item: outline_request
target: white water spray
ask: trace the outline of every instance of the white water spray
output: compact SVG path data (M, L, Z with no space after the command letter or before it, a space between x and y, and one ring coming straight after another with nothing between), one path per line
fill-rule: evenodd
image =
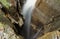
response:
M30 32L30 25L32 12L35 7L35 4L37 0L26 0L26 2L23 7L22 13L25 19L24 29L25 31L24 30L25 35L25 39L31 39Z
M27 13L25 13L29 11L27 10L32 10L35 8L35 4L37 0L26 0L26 3L24 4L22 13L24 16L24 18ZM33 11L30 11L31 12Z

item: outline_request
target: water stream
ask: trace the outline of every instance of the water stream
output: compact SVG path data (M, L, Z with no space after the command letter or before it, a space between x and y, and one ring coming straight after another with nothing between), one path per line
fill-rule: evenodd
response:
M31 39L30 32L31 31L30 28L31 18L34 7L35 9L35 4L37 0L26 0L26 2L23 7L22 12L23 15L25 19L24 30L25 39Z

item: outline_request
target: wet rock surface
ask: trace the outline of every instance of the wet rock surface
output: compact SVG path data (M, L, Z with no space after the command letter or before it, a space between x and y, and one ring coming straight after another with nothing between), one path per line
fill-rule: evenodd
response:
M42 30L41 30L39 37L40 37L46 34L46 33L49 33L49 32L55 31L55 30L60 30L59 28L60 28L60 0L37 0L37 2L36 2L36 8L34 10L32 15L32 20L31 20L32 23L31 24L33 30L32 30L33 34L36 33L38 30L40 30L41 27L42 27ZM8 20L7 19L4 14L0 13L0 23L1 25L0 26L1 29L0 29L0 34L2 35L0 37L2 39L6 38L6 39L22 39L22 37L15 34L14 30L13 30L14 25L11 23L11 18L10 18L10 21ZM22 25L25 23L23 22L24 19L21 19L23 18L22 15L20 15L20 19L19 16L17 14L15 15L14 13L17 13L18 11L16 12L16 7L15 8L11 8L10 12L14 12L13 14L12 13L10 13L11 17L13 17L13 19L15 19L15 21L13 20L12 21L14 21L15 22L16 20L18 20L17 22L21 25L20 27L22 27ZM21 5L18 10L21 9L23 5L23 0L21 0ZM12 4L13 6L16 6L15 2L14 1L12 2L11 0L10 2L12 2ZM18 33L21 31L19 30L19 32L17 31ZM14 11L15 11L15 12ZM21 12L21 11L20 12ZM16 15L17 15L17 16ZM10 17L10 16L9 17ZM19 19L19 20L18 19ZM12 25L12 26L11 26ZM18 29L17 29L18 30ZM34 31L34 32L33 31Z
M37 0L36 7L34 10L32 17L32 24L35 24L38 28L42 26L43 27L44 27L42 31L42 32L46 33L51 32L57 30L59 30L60 26L60 1L58 0ZM42 33L41 33L42 35L44 34ZM41 25L42 24L44 25Z
M22 39L22 36L20 36L16 35L13 28L15 26L9 21L10 20L6 18L4 13L0 10L0 39Z

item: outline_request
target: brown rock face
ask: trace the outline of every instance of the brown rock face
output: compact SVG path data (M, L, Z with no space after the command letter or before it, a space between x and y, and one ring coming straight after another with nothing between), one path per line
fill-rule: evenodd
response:
M60 26L59 22L60 24L60 19L59 21L60 17L60 7L59 9L60 5L59 7L60 3L58 0L37 0L36 4L36 8L34 10L32 16L32 20L31 20L33 24L34 24L39 27L42 23L43 26L41 27L44 27L44 33L47 32L54 31L60 28L59 26Z

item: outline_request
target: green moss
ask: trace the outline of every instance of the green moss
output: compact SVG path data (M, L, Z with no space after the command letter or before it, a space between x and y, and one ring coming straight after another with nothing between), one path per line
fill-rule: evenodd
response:
M7 1L9 0L0 0L1 3L7 8L11 7L10 6L9 2Z
M1 23L0 24L0 28L3 28L4 25Z
M60 0L56 0L54 1L58 4L60 4Z

